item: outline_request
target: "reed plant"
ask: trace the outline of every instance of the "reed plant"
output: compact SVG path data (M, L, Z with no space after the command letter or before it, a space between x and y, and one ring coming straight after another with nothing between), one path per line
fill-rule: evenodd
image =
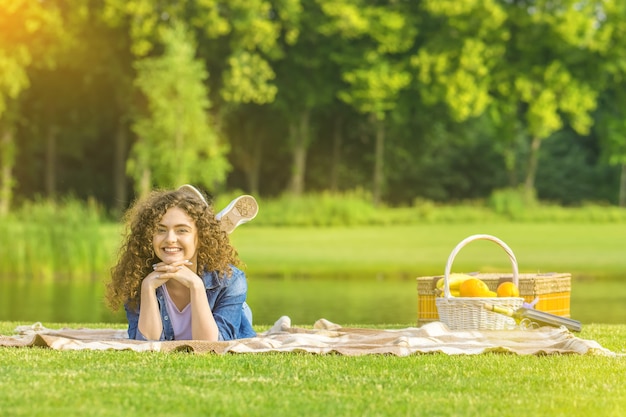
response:
M418 198L409 205L391 207L383 204L376 207L372 205L371 195L362 189L338 193L311 193L301 197L285 196L260 201L261 211L252 226L302 227L342 227L432 224L486 223L491 222L536 223L626 223L626 208L596 203L587 203L574 207L565 207L547 202L539 202L532 198L524 199L515 191L496 191L489 199L456 202L444 204ZM217 198L216 207L223 207L233 195L228 195L227 198Z
M253 222L258 225L273 226L310 227L355 226L361 225L384 224L388 223L394 219L386 219L385 214L390 212L382 207L377 208L372 205L370 193L360 189L339 193L323 192L306 194L298 197L287 194L270 199L259 201L262 214ZM226 205L230 199L237 195L232 193L218 197L215 201L215 208L218 210Z
M88 278L110 267L114 252L113 245L116 239L112 236L119 228L108 219L103 208L93 200L82 202L74 198L67 198L57 202L52 200L39 200L24 203L21 207L0 221L0 246L6 249L0 261L0 273L5 276L10 275L40 279L73 278L78 277Z

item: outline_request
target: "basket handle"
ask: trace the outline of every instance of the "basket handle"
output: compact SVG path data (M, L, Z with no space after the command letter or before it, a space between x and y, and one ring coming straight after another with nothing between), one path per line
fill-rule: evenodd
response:
M449 299L451 295L449 285L449 276L451 271L451 267L454 260L459 251L470 242L478 240L487 240L495 242L506 252L510 259L513 271L513 283L518 287L518 266L516 258L512 250L501 240L494 236L483 234L476 234L478 235L473 235L466 238L462 241L454 248L449 257L445 268L444 281L444 298Z

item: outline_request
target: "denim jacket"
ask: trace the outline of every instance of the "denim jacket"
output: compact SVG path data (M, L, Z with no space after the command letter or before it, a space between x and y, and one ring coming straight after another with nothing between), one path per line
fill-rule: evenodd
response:
M247 282L244 272L232 265L232 275L228 277L221 277L215 272L205 272L202 277L206 290L208 301L219 331L219 340L230 340L257 336L252 327L252 314L246 302L247 288ZM163 331L159 340L163 341L174 340L174 331L169 316L164 298L164 291L162 287L158 287L156 291L163 327ZM134 310L125 305L128 324L128 335L130 339L147 340L138 329L139 310Z

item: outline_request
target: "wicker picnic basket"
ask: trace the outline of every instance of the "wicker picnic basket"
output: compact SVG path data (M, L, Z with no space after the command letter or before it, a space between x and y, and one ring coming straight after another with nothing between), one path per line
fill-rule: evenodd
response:
M524 299L520 297L455 297L450 294L449 279L453 261L461 249L471 242L478 240L488 240L496 243L506 252L510 259L513 271L512 282L519 286L519 277L517 260L511 249L502 240L490 235L479 234L470 236L459 243L450 254L445 269L444 277L443 296L436 298L436 306L440 320L452 330L503 330L515 327L515 322L512 318L486 310L483 305L487 303L515 310L523 305Z
M534 273L518 273L520 295L527 303L534 303L535 309L564 317L570 317L572 278L571 273L563 272L538 272ZM417 325L421 326L439 320L436 304L436 299L443 293L436 285L438 281L444 275L417 277ZM486 283L490 290L495 291L502 282L513 281L513 274L509 272L471 272L467 274L475 277Z

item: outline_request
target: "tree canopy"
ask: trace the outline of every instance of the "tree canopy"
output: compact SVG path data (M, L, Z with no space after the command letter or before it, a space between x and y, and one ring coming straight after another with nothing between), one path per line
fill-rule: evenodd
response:
M593 200L626 205L626 127L624 123L626 64L626 6L618 0L181 0L166 2L147 0L48 0L44 2L0 0L0 214L23 199L64 194L95 198L110 208L122 208L134 196L154 187L168 187L191 181L214 193L244 191L266 196L313 191L369 189L374 203L408 204L417 199L444 201L485 198L498 189L524 187L527 194L568 205Z

